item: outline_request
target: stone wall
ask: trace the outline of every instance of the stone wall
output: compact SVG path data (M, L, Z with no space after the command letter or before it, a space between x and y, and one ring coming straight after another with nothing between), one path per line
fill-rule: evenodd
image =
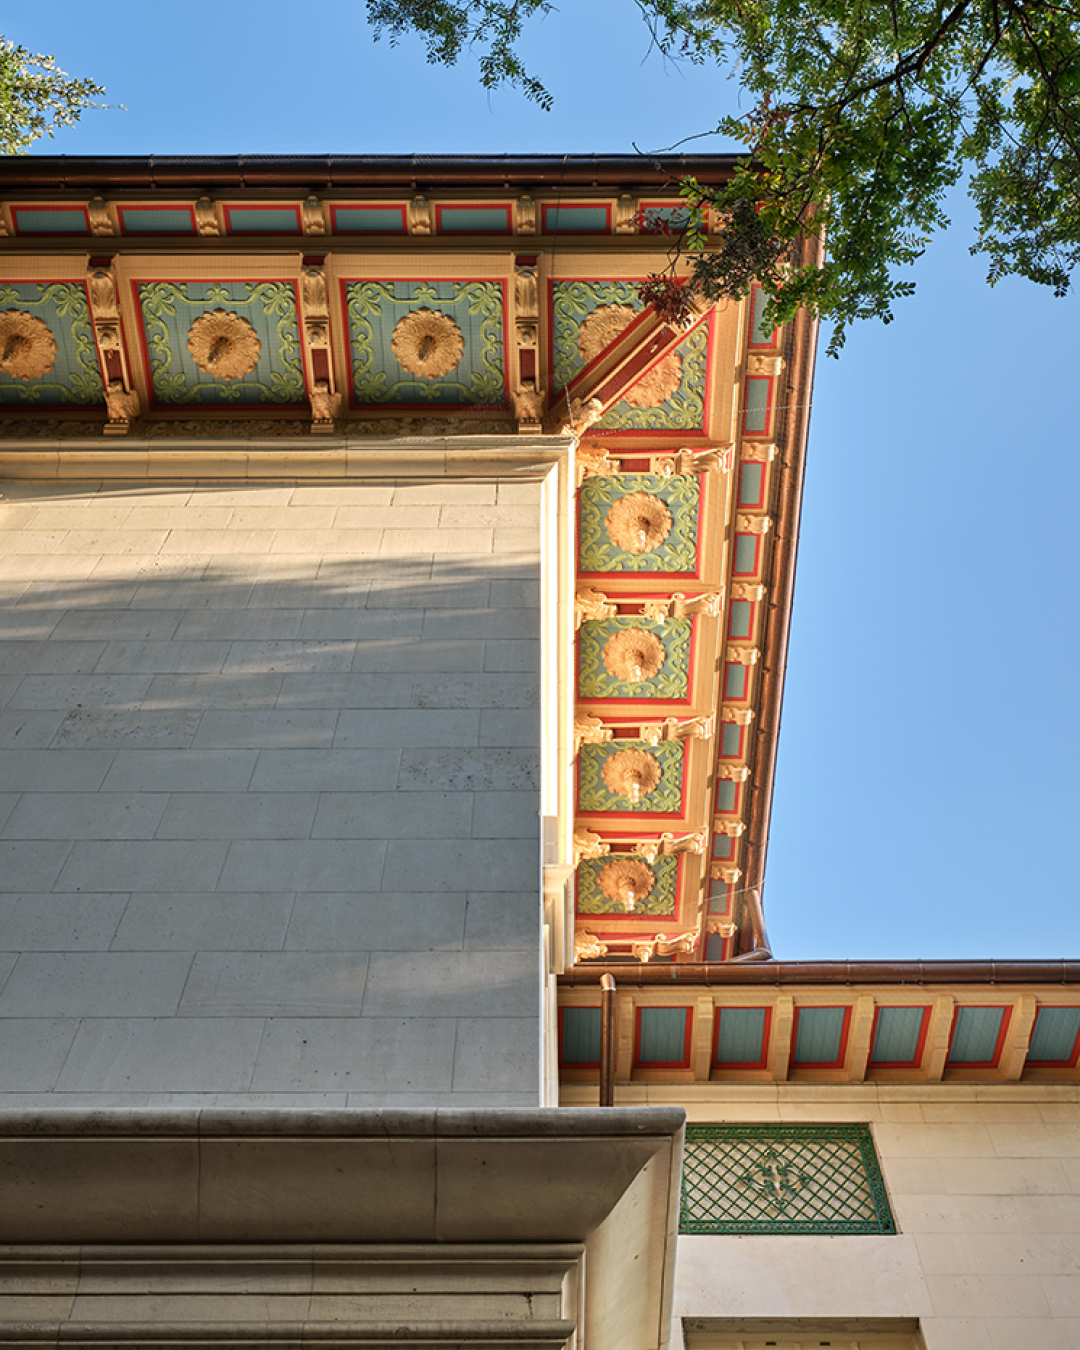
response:
M526 1106L539 1104L538 669L539 483L0 483L0 1069L0 1105Z

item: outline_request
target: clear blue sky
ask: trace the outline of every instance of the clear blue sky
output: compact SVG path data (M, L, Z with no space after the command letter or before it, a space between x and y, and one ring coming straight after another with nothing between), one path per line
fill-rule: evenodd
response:
M791 649L765 900L774 949L781 958L1080 956L1080 884L1077 879L1078 625L1075 547L1080 480L1075 413L1078 304L1012 281L990 291L968 249L971 219L960 196L953 230L919 263L917 297L899 304L895 323L856 328L840 362L819 360ZM557 98L548 115L509 92L483 93L468 62L454 73L426 66L419 43L373 45L360 1L309 6L191 1L181 9L117 0L106 11L70 0L31 5L7 5L5 35L103 83L126 112L97 112L41 150L76 154L578 152L660 149L709 126L738 100L737 86L723 75L667 64L653 52L632 0L567 0L530 38L525 53ZM686 148L734 149L712 137Z

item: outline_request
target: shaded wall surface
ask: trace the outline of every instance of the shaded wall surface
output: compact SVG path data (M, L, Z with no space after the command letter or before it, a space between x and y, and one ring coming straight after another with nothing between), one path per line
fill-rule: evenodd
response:
M538 485L394 484L0 484L0 1106L187 1104L450 1106L539 1104L538 1002Z

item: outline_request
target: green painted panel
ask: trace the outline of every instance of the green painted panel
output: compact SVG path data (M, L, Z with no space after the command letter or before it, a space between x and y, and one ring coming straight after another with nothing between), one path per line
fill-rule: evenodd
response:
M345 233L375 233L406 234L406 228L403 207L334 207L333 212L334 230Z
M607 233L609 229L608 208L601 206L567 207L561 206L544 206L543 211L543 223L545 232L558 233Z
M298 325L295 286L290 282L158 282L141 283L138 288L155 400L160 405L211 404L303 404L306 399ZM218 310L241 317L254 329L260 345L257 362L249 374L227 381L199 368L187 346L188 336L195 319Z
M751 635L751 629L753 614L752 602L736 600L731 603L729 619L729 636L734 639L749 639Z
M686 1008L669 1008L645 1007L640 1009L638 1060L640 1064L657 1063L683 1063L686 1057L686 1032L691 1010Z
M503 406L506 398L503 337L504 295L501 281L393 282L355 281L345 285L352 351L354 398L358 404L441 404ZM459 361L443 375L431 379L408 371L398 362L392 346L396 328L406 316L422 308L446 316L456 326L463 344Z
M90 231L86 215L83 209L33 209L19 208L14 212L17 232L20 236L26 236L56 234L88 235Z
M728 662L726 667L724 697L728 699L740 700L747 696L748 669L745 665Z
M663 742L656 746L650 746L641 741L618 740L599 745L583 745L579 755L579 810L591 812L635 812L639 813L678 812L681 808L686 742ZM617 756L628 751L651 756L660 770L660 780L655 788L635 801L612 790L604 780L604 769Z
M993 1060L1004 1012L1004 1008L984 1008L966 1007L958 1009L953 1039L948 1058L948 1063L987 1063Z
M680 233L691 223L691 211L687 205L672 205L670 206L649 206L642 209L640 230L642 234L655 233Z
M717 859L724 860L731 860L735 855L735 840L731 835L717 834L714 838L712 850L712 856Z
M740 472L739 505L744 506L757 506L761 500L763 475L765 471L765 465L761 463L750 462L742 464Z
M593 476L586 478L579 492L579 571L584 572L613 573L684 573L696 570L701 487L698 475L674 475L623 474L609 477ZM607 521L619 502L631 496L661 502L672 523L663 539L645 552L635 553L623 547L612 538Z
M628 858L633 855L615 855L598 859L585 859L579 865L577 871L577 910L579 914L627 914L626 906L619 900L612 898L601 889L601 875L605 867L615 861ZM634 914L673 915L675 911L678 858L674 856L658 857L654 864L641 863L652 873L653 881L649 893L635 903Z
M765 1008L725 1008L720 1011L715 1062L720 1065L758 1063L763 1059L766 1012Z
M736 808L738 797L738 786L735 782L721 781L717 783L716 797L718 813L733 812Z
M289 208L244 207L230 207L227 212L229 234L254 233L268 233L299 234L301 230L297 210Z
M744 418L744 431L748 433L763 433L767 430L768 401L770 382L769 377L747 377L745 384L745 394L746 404Z
M754 287L753 294L753 304L750 341L754 345L770 345L773 340L773 329L763 323L762 317L767 304L767 297L761 287Z
M28 315L46 326L57 349L51 367L38 377L25 380L0 371L0 405L91 405L105 402L85 286L80 282L25 283L0 283L0 315L13 313ZM40 328L32 322L27 326L31 342Z
M718 1234L892 1234L896 1232L869 1126L859 1124L825 1125L746 1124L742 1125L690 1125L686 1131L680 1223L681 1233Z
M165 234L194 235L196 231L191 210L187 208L168 209L162 208L121 208L121 219L125 234Z
M839 1007L824 1008L804 1008L799 1010L795 1047L793 1059L794 1064L824 1064L837 1062L840 1054L842 1034L846 1009Z
M876 1033L870 1063L911 1063L915 1058L925 1011L924 1008L883 1007L878 1012Z
M1080 1007L1039 1008L1027 1056L1028 1062L1037 1061L1064 1062L1071 1059L1080 1030Z
M585 698L613 698L651 700L686 699L689 689L689 656L693 619L677 618L660 621L629 617L585 621L579 633L579 696ZM635 681L621 679L608 668L605 659L612 661L618 643L630 640L618 638L619 633L638 633L654 636L663 648L663 657L658 671L650 677Z
M737 723L722 723L720 754L724 757L735 757L739 755L742 742L742 729Z
M508 208L500 207L442 207L438 214L440 233L511 233L511 226Z
M567 1064L596 1064L600 1061L601 1041L601 1009L597 1007L567 1007L562 1010L562 1063Z
M753 573L756 568L758 535L750 534L737 534L736 539L733 572L738 575L748 575Z

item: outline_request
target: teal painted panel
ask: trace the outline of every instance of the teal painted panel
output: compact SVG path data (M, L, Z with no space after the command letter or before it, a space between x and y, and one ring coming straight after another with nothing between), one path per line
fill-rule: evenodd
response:
M644 233L676 234L686 229L692 217L689 208L684 205L672 205L670 206L649 206L642 209L640 231Z
M729 618L729 637L734 638L750 638L753 613L751 601L732 601Z
M1044 1007L1039 1010L1029 1048L1027 1058L1029 1063L1034 1061L1065 1062L1071 1059L1080 1030L1080 1007L1068 1007L1054 1008Z
M436 282L396 281L355 281L345 284L352 350L354 404L438 404L502 406L506 399L503 347L504 294L502 282L477 280ZM405 369L392 348L399 323L423 310L428 312L419 319L441 324L448 318L459 333L458 359L446 373L432 378Z
M601 1009L597 1007L568 1007L563 1009L562 1063L567 1064L599 1064L601 1047Z
M686 1057L686 1033L690 1010L685 1008L659 1008L647 1007L640 1010L640 1021L638 1059L639 1064L658 1063L683 1063Z
M734 856L735 840L732 836L717 834L714 838L712 850L712 857L723 860L731 860Z
M581 627L578 642L578 684L580 697L649 700L686 699L689 689L692 618L678 618L660 621L628 616L602 620L588 620ZM660 658L659 668L651 675L643 673L640 681L621 677L630 673L618 658L636 649L649 651Z
M948 1058L948 1063L990 1063L993 1059L1004 1013L1004 1008L981 1008L967 1007L958 1009L953 1039Z
M241 207L229 207L227 213L229 234L250 233L300 234L300 227L297 212L289 208Z
M295 289L292 282L161 282L141 283L138 288L155 400L158 405L213 404L303 404L306 400L298 326ZM187 345L192 325L200 317L219 310L238 316L252 326L260 343L257 362L248 374L228 381L198 367Z
M716 793L717 811L721 813L732 812L736 809L738 798L738 784L728 781L720 781L717 785Z
M738 575L749 575L755 573L757 558L757 544L758 536L751 534L737 534L735 543L733 572Z
M795 1049L793 1060L794 1064L834 1064L839 1058L846 1009L840 1007L830 1008L807 1008L799 1010Z
M739 755L742 742L742 729L737 723L722 723L720 755L726 757L734 757Z
M662 742L654 747L640 741L614 740L601 745L582 745L578 762L578 810L590 812L675 813L681 811L686 742ZM622 755L624 764L628 753L639 758L638 767L648 769L648 764L642 762L642 757L649 757L660 776L654 787L640 795L637 800L618 793L624 786L612 761Z
M741 465L740 473L739 504L743 506L755 506L761 503L762 486L766 465L752 462Z
M543 208L544 227L546 233L606 233L609 228L608 208L602 206L572 207L551 206Z
M710 934L706 936L705 962L719 962L723 960L725 939L720 934Z
M879 1010L875 1036L870 1063L911 1063L915 1058L925 1010L921 1008L884 1007Z
M701 498L701 482L696 474L651 475L647 474L622 474L608 477L598 475L587 477L579 490L579 571L594 573L638 572L653 573L693 572L698 562L698 533ZM616 520L620 511L630 510L637 516L639 507L659 514L651 519L665 522L652 546L637 552L624 546L608 531L609 520ZM626 507L617 507L624 498L634 498Z
M746 381L746 403L744 419L744 431L748 433L761 433L767 430L768 401L770 382L769 377L748 377Z
M759 1063L763 1059L766 1012L765 1008L725 1008L720 1011L716 1051L716 1063L721 1065Z
M745 665L737 663L726 663L724 697L728 699L741 700L747 696L748 669Z
M334 230L342 232L396 234L406 234L406 228L403 208L393 207L372 207L350 208L333 208Z
M463 233L498 233L509 234L511 230L508 207L443 207L438 212L439 232L444 234Z
M171 209L153 209L121 208L121 219L124 232L128 234L159 234L192 235L196 233L191 211L185 208Z
M678 856L661 856L652 864L620 854L598 859L582 859L576 873L576 905L578 914L601 914L626 915L629 911L619 880L610 869L622 861L631 861L636 865L633 882L637 889L633 913L640 915L674 915L675 909L679 862Z
M0 370L0 405L42 406L103 404L104 400L101 378L85 286L80 282L40 282L0 283L0 316L9 326L9 337L25 336L32 344L38 343L42 355L52 360L48 369L33 379L20 379ZM44 324L49 333L44 333L39 324Z
M36 235L59 234L88 235L90 231L85 213L82 209L61 209L49 210L19 209L15 212L17 233L21 235Z
M774 337L773 329L763 323L763 316L767 303L767 297L761 287L755 287L753 291L753 304L750 341L752 345L771 345Z

